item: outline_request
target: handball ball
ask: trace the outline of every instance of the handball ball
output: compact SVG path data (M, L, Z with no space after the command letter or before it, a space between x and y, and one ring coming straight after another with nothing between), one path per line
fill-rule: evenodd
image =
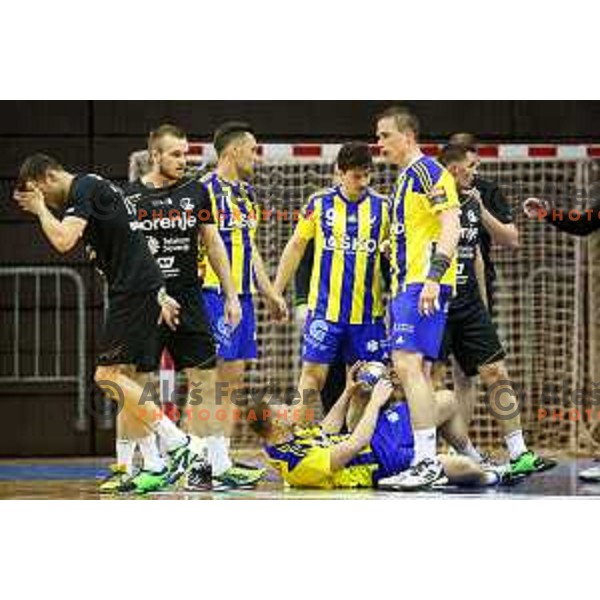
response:
M379 380L387 375L387 368L385 364L375 361L371 361L362 366L359 370L356 376L356 380L364 384L372 389Z

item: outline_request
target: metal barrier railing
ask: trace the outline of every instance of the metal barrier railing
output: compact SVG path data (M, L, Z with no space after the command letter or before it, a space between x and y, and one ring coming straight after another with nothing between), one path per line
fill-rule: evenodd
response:
M51 383L74 383L77 387L77 397L75 411L75 428L80 431L86 430L88 426L88 418L86 402L85 325L85 287L81 275L74 269L67 267L0 267L0 278L13 278L14 283L12 309L12 318L8 318L13 323L12 358L8 364L12 365L12 370L7 374L0 373L0 383ZM63 354L63 332L62 314L63 280L69 280L75 285L76 299L76 338L75 359L73 373L64 373L61 358ZM22 318L21 288L23 279L33 278L34 287L33 318L33 368L25 370L22 347L22 332L32 321L25 322ZM54 286L55 303L50 309L54 332L52 347L54 359L51 363L50 373L46 368L43 373L40 365L42 354L41 306L42 292L51 290L48 286ZM43 350L48 351L48 337L46 336Z

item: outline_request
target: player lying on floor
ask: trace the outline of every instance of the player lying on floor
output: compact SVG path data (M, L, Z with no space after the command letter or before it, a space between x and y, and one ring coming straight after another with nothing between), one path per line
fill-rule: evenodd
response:
M345 391L321 423L300 427L283 420L281 407L262 405L256 410L257 420L251 422L251 428L262 438L269 463L280 473L286 483L294 487L335 488L378 487L386 489L406 489L394 482L392 486L386 486L385 479L408 469L414 456L414 442L409 411L399 385L389 379L387 370L381 365L381 375L372 387L356 379L364 365L358 363L349 371ZM454 397L451 391L436 392L436 424L442 436L458 451L458 455L440 455L439 459L443 465L445 482L461 485L493 485L503 480L503 471L500 467L483 466L465 454L474 451L468 436ZM346 422L349 433L340 433Z

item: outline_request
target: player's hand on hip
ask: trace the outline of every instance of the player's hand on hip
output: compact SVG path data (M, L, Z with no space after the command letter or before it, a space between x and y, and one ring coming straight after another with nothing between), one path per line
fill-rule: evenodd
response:
M377 382L374 387L371 396L370 402L374 403L377 407L381 408L388 401L392 394L393 390L393 384L389 379L385 378L380 378Z
M158 302L161 308L161 312L158 320L158 324L166 323L169 328L175 330L179 324L180 304L173 298L167 294L164 288L161 288L158 293Z
M22 209L35 215L39 215L45 206L44 197L40 189L32 183L27 183L25 188L20 190L15 191L13 197Z
M304 326L308 312L309 308L307 302L299 305L295 306L294 311L294 319L297 326L302 327Z
M440 309L439 300L440 287L439 283L432 281L426 281L423 286L419 299L419 312L421 315L428 316L433 315L436 311Z
M539 198L533 197L529 197L524 201L523 205L523 209L526 216L531 220L536 219L541 220L548 214L549 210L549 203L545 200Z
M225 322L229 325L234 329L238 326L241 321L242 315L242 310L241 305L239 299L237 295L230 296L232 297L227 297L225 302L224 311Z

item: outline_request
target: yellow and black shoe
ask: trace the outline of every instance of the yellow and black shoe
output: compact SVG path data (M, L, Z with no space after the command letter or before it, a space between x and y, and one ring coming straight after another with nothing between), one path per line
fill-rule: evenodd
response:
M122 490L119 489L130 477L125 466L118 464L113 464L109 466L111 472L105 479L100 482L99 489L99 493L118 493Z

